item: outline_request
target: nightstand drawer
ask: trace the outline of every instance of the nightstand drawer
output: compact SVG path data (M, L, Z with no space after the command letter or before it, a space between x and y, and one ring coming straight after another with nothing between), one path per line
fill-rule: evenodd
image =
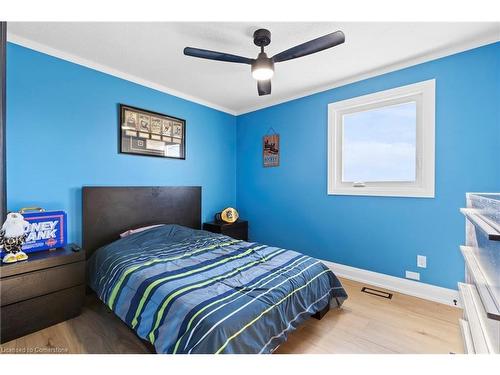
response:
M1 306L8 305L20 301L35 297L44 295L52 292L82 284L85 282L85 262L77 262L64 265L8 277L1 279L0 286L0 298Z
M0 324L1 328L0 338L0 342L3 343L24 335L31 333L68 319L75 317L80 314L83 303L85 290L85 285L78 286L30 299L17 303L2 307Z
M248 241L248 222L244 220L239 220L234 223L230 224L221 222L211 222L203 224L203 230L209 231L215 233L219 233L233 238L238 239L245 241Z
M247 228L243 227L228 227L221 233L223 234L233 238L242 240L246 241L248 238L247 232Z

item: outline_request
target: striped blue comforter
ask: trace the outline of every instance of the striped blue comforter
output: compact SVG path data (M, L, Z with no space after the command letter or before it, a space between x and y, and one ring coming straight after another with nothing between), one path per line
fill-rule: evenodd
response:
M142 338L152 343L158 353L270 353L286 339L288 333L312 314L323 309L329 304L334 307L340 306L347 296L336 276L318 260L293 251L233 239L229 237L174 225L164 225L116 241L96 251L88 262L89 285L96 291L100 299Z

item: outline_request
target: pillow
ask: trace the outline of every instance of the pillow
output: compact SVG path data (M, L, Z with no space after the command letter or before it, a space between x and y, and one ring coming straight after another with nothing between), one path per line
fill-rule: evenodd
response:
M161 226L165 225L163 224L159 224L157 225L153 225L141 227L135 229L131 229L124 232L120 234L120 238L123 238L133 234L142 232L146 230Z

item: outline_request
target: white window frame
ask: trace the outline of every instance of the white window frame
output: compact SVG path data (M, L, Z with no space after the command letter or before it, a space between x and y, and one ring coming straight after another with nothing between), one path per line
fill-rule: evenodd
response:
M327 190L329 195L393 196L398 197L411 197L434 198L435 194L435 79L417 83L333 103L328 104L328 186ZM343 115L409 102L413 101L417 103L416 146L416 182L367 182L363 184L356 184L342 181L342 164L343 120Z

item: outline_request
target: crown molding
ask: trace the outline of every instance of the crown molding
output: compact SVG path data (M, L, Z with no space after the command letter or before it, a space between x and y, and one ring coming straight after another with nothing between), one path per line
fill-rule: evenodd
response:
M469 50L500 41L500 28L495 32L486 34L472 40L456 44L454 46L434 51L430 53L367 71L311 89L302 90L296 94L277 99L267 101L266 103L237 110L224 107L208 101L176 90L115 69L111 67L83 58L19 36L10 32L7 33L7 40L18 45L89 68L168 94L227 113L236 116L245 114L315 94L388 73Z
M236 112L230 109L205 100L176 90L121 71L113 68L63 51L19 36L11 32L7 32L7 41L51 56L77 64L106 74L122 79L171 95L217 110L230 114L234 116Z
M497 32L489 33L473 40L457 44L451 47L434 51L420 56L384 66L378 68L353 75L344 79L339 80L311 89L301 91L297 94L270 101L264 104L250 107L234 112L237 116L263 109L319 93L360 81L413 66L416 65L445 57L500 41L500 25Z

